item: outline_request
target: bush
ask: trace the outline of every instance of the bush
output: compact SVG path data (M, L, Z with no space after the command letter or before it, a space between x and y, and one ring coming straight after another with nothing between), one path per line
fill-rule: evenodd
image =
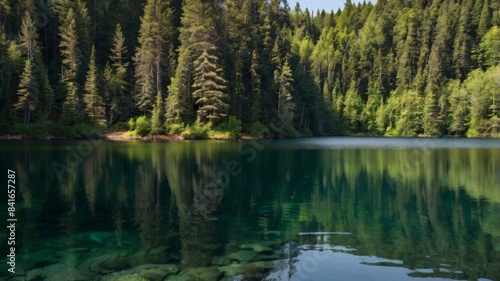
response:
M69 134L75 137L98 137L102 136L103 132L98 126L86 124L78 124L72 127L72 132Z
M130 121L134 122L132 121L134 120L130 120L127 124L127 122L119 122L111 126L110 130L113 131L124 131L128 129L130 129ZM133 125L135 126L135 121Z
M168 124L166 128L168 134L171 135L178 135L182 133L184 128L184 124Z
M141 136L145 136L149 134L151 130L151 120L149 120L146 116L142 116L138 118L137 119L135 123L135 130L137 134Z
M72 127L60 124L53 125L49 132L56 136L61 136L72 135L73 133Z
M268 128L260 123L259 121L256 121L252 123L251 134L252 136L257 137L262 137L268 132Z
M237 118L234 116L230 116L226 124L226 131L228 131L231 137L238 137L241 133L242 126L242 122Z
M7 121L3 120L0 120L0 134L5 134L9 132L10 127Z
M134 119L132 118L128 121L128 125L129 131L134 131L135 129L136 123Z
M27 133L29 130L28 126L27 126L23 123L18 123L11 126L10 130L10 134L17 135L22 135L27 134Z
M208 134L208 131L206 127L203 127L198 124L194 124L192 125L187 127L181 134L181 136L187 139L202 139L207 138Z

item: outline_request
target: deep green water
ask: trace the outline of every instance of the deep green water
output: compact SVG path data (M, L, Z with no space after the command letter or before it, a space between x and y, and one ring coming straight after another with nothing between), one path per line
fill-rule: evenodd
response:
M500 280L500 140L448 139L316 138L309 139L252 141L108 142L73 141L69 142L0 142L0 172L6 176L8 169L15 170L17 179L16 230L16 268L18 280L100 280L153 280L426 280L430 278L468 280ZM3 223L7 212L6 192L2 192L1 206ZM2 253L7 253L7 233L2 231L0 238ZM1 276L11 278L3 261ZM169 264L173 266L148 266L144 264Z

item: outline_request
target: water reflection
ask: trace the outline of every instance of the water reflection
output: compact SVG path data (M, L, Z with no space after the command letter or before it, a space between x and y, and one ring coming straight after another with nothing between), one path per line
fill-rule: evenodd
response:
M66 165L68 149L76 143L9 143L2 146L2 168L14 167L20 178L18 203L20 267L26 272L49 265L64 263L70 253L73 261L69 266L84 270L79 264L94 264L95 260L109 254L117 255L112 260L116 268L88 273L102 275L147 264L178 264L182 270L178 275L193 274L189 269L212 268L215 277L241 275L298 280L321 280L333 274L343 280L358 280L364 276L374 276L380 280L436 277L454 279L500 279L500 150L489 144L485 148L475 147L468 140L467 147L457 148L459 140L448 140L453 148L439 147L429 149L418 146L362 148L358 146L345 148L304 145L301 140L275 141L257 152L255 158L249 159L241 153L248 142L199 142L101 143L81 159L81 164L68 168L61 178L49 167L55 161ZM313 266L311 257L320 262ZM251 263L252 267L234 266Z

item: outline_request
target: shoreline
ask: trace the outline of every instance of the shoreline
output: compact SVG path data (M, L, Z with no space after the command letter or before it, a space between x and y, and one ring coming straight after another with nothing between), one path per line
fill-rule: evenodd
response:
M186 138L180 135L151 135L140 137L142 136L127 136L123 135L127 132L121 131L119 132L113 132L105 133L101 135L97 136L82 136L78 137L74 136L63 136L45 135L39 136L17 135L10 134L0 135L0 140L38 140L42 141L55 140L53 141L62 140L72 140L95 139L100 139L112 141L130 141L134 140L145 141L152 141L156 140L167 141L198 140L245 140L262 139L266 139L265 137L261 138L251 136L247 134L243 134L238 137L232 138L216 138L218 137L210 138L196 139Z
M136 140L141 141L173 141L196 140L247 140L270 139L281 139L296 138L311 137L315 138L324 137L348 137L371 138L416 138L420 139L433 138L468 139L495 139L500 137L494 136L468 137L466 136L430 136L426 135L408 136L386 136L364 135L335 135L323 136L325 135L317 136L293 136L255 137L247 134L243 134L238 137L224 138L215 137L211 138L210 137L197 139L193 138L186 138L180 135L160 135L136 136L125 136L126 131L115 131L96 136L56 136L52 135L32 136L16 134L15 135L11 134L0 135L0 141L5 140L16 140L47 141L52 140L56 141L61 140L74 140L95 139L99 139L111 141L132 141Z

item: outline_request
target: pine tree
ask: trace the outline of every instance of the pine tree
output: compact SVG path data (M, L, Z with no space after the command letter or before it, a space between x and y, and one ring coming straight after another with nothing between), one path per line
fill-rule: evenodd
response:
M150 134L155 135L160 134L164 131L163 127L164 123L163 119L164 115L163 109L164 111L163 98L161 92L158 92L157 95L156 99L156 103L153 109L152 116L152 121L151 125L152 129Z
M448 98L450 106L449 110L451 122L449 127L449 131L460 136L464 136L467 131L469 127L468 125L470 117L470 98L465 88L461 86L459 81L455 80L447 85L446 90L451 93Z
M164 73L162 73L162 69L168 57L168 49L169 45L167 39L171 34L170 28L171 14L171 10L168 8L165 0L148 0L144 10L144 15L141 19L141 25L139 39L139 46L136 51L134 59L135 63L135 73L137 92L136 97L137 103L137 107L146 114L150 114L154 103L156 92L163 92L163 81Z
M62 74L62 82L63 82L67 92L63 106L62 118L64 123L65 122L70 124L76 121L81 121L81 117L79 89L79 85L77 81L77 76L81 61L81 54L78 45L78 35L77 33L75 16L72 8L70 8L68 12L66 21L67 25L60 26L60 31L61 41L59 45L62 58L63 71Z
M282 66L276 69L275 72L274 78L277 90L278 100L277 112L277 116L279 121L278 125L288 133L292 132L295 130L293 126L294 113L295 105L292 94L293 90L293 86L294 79L289 64L288 59L285 59Z
M207 124L214 126L225 119L228 113L227 95L225 92L227 81L221 76L222 72L218 65L218 58L214 55L209 55L206 49L199 58L194 63L193 91L192 95L198 108L197 109L197 121L201 124Z
M470 0L465 0L462 4L460 16L458 23L457 32L455 37L453 53L454 67L456 75L459 79L464 80L470 68L473 39L471 36L471 23L472 19L471 13L474 1Z
M31 120L31 111L35 109L38 102L39 89L37 72L35 60L38 51L37 40L36 42L37 35L36 28L31 18L30 13L26 12L22 21L20 38L21 44L25 57L25 65L24 70L21 76L20 83L18 87L18 100L14 107L15 110L23 112L24 125L29 125Z
M484 0L484 2L481 13L480 19L478 25L477 36L478 40L476 41L480 41L490 28L491 26L491 14L489 4L489 0Z
M34 65L28 58L25 64L25 68L21 77L21 81L18 88L19 88L17 95L18 95L18 100L14 107L15 110L23 112L24 120L24 125L30 125L31 111L35 109L35 106L37 102L37 97L39 92L37 80L35 76L35 72Z
M84 106L84 112L86 116L91 122L95 123L99 123L104 121L105 115L104 100L102 96L101 97L102 92L99 83L99 74L96 63L95 52L95 48L96 47L92 46L90 59L89 68L87 72L86 80L84 88L83 102Z
M128 72L127 69L129 64L126 59L127 53L127 48L125 45L125 39L120 24L117 24L114 35L110 58L111 66L105 72L105 79L108 86L108 92L107 103L108 105L107 116L108 123L112 123L118 120L123 120L128 114L126 91L128 87L127 76Z
M194 121L194 106L193 95L194 61L206 50L220 45L220 38L223 32L217 32L220 28L220 17L223 15L219 9L222 5L220 0L214 1L187 0L182 3L183 15L181 20L182 26L180 29L179 39L181 44L178 50L179 55L177 67L169 85L169 94L166 101L166 117L167 123L189 123Z
M261 98L261 78L259 72L260 72L259 59L257 52L254 50L252 53L252 62L250 70L251 76L251 86L252 94L253 98L252 99L251 119L251 125L255 122L260 122L261 114L261 104L260 106Z
M438 101L434 92L428 92L424 99L423 116L423 122L422 127L423 125L424 134L432 136L442 135L439 130L439 127L442 121L440 117L440 112L438 104Z
M363 105L362 99L358 93L354 81L346 94L344 102L343 117L348 125L349 132L355 132L359 130Z

